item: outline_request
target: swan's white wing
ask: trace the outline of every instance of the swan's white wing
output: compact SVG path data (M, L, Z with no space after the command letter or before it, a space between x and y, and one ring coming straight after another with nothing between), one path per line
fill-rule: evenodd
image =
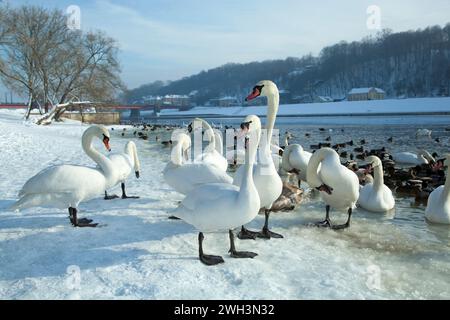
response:
M215 201L221 198L232 198L236 196L236 192L239 192L239 187L229 184L218 183L216 184L208 184L202 185L192 190L181 203L182 206L190 210L195 210L198 206L200 204L205 202L210 203Z
M51 193L62 193L73 192L82 190L88 192L92 189L97 189L101 192L104 187L105 179L101 171L96 169L82 166L68 165L63 165L59 166L53 166L43 170L31 178L25 183L20 192L19 197L28 194Z

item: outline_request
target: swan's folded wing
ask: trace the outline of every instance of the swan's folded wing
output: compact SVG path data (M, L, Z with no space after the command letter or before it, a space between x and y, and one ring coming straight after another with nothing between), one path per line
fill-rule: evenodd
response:
M26 194L47 193L61 193L72 192L86 186L95 186L98 184L101 188L101 183L104 183L104 177L100 170L95 170L97 169L82 166L66 165L61 165L59 166L53 166L43 170L28 180L21 189L19 196L22 196Z
M217 169L214 165L200 164L194 164L187 164L182 166L177 170L180 170L180 178L186 179L186 181L192 185L200 185L210 183L224 183L231 184L233 180L227 173Z
M185 198L181 203L181 206L190 210L195 210L197 205L205 202L210 203L215 201L221 198L231 198L236 196L239 191L239 187L229 184L206 184L198 187L191 191Z

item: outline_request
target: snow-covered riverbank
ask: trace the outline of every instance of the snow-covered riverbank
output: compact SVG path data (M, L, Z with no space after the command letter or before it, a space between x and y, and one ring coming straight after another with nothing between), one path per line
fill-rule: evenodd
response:
M369 101L359 101L351 102L347 101L326 103L318 103L281 105L278 114L279 117L297 117L328 116L337 115L341 116L356 115L365 115L414 114L450 114L450 98L420 98L416 99L396 99ZM254 107L196 107L188 111L168 110L162 110L159 117L191 117L195 116L234 117L243 117L248 114L254 114L260 116L266 116L266 106L256 106ZM145 115L145 112L141 114Z
M307 227L306 224L323 218L324 212L323 204L317 199L306 200L296 212L273 215L271 221L274 230L286 236L284 240L237 242L237 246L243 250L251 250L260 254L253 260L241 260L228 258L228 234L206 235L205 252L224 255L225 264L214 267L205 267L197 260L197 232L190 226L180 221L167 220L167 216L181 197L164 184L161 173L169 156L168 149L142 140L137 141L142 166L141 179L130 178L127 189L129 194L142 196L137 200L121 200L105 201L100 197L81 205L80 216L87 216L103 226L96 229L80 229L71 227L66 212L56 209L33 208L19 213L10 212L6 209L17 197L18 192L25 181L43 168L53 164L66 163L93 165L92 161L82 152L80 138L87 126L74 122L44 127L23 123L19 112L0 111L0 298L31 299L286 299L328 299L450 298L450 284L449 239L446 229L427 225L423 218L423 208L408 208L408 203L399 203L399 218L374 216L357 209L352 227L343 233ZM122 138L116 125L111 141L112 151L121 151L131 133ZM249 226L255 229L263 225L263 217L259 217ZM344 220L345 214L334 213L333 218ZM413 222L405 229L406 220Z

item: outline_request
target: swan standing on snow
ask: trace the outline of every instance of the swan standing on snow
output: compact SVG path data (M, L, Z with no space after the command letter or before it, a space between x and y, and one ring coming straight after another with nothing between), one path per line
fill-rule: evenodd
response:
M394 208L395 204L395 200L393 196L392 192L384 183L384 177L381 160L375 156L369 156L366 160L374 171L374 178L373 182L365 185L360 191L360 195L358 200L358 204L363 208L369 211L376 212L385 212L389 211Z
M93 148L92 143L95 136L102 141L108 151L110 151L109 141L110 137L108 130L102 126L92 126L84 132L82 139L82 146L84 151L91 159L97 163L100 169L83 166L69 165L60 165L47 168L31 178L26 182L19 194L21 198L12 206L11 210L17 210L37 206L64 208L68 208L70 220L73 226L78 227L96 227L98 223L92 224L90 219L78 219L77 214L77 208L80 203L94 198L98 195L115 181L118 179L112 163L107 157Z
M178 192L185 195L194 189L204 184L215 183L227 183L231 184L233 180L227 173L220 169L215 165L203 162L197 163L187 162L183 161L183 156L187 156L187 152L191 145L191 140L189 136L183 133L177 135L175 145L172 149L170 160L163 171L163 175L166 183Z
M111 161L115 169L117 170L118 180L114 182L115 183L109 187L111 188L115 186L119 183L121 183L122 194L121 199L137 199L140 197L132 196L127 196L125 189L125 182L128 177L134 169L136 178L139 178L140 174L140 162L138 157L137 150L135 143L130 140L126 145L123 153L117 154L113 154L108 157ZM104 199L107 200L118 198L117 195L108 196L105 189L105 195Z
M228 168L228 163L227 159L223 155L223 142L218 132L214 131L207 121L197 118L187 127L190 134L196 128L195 124L199 122L201 123L201 125L206 127L205 133L209 139L209 145L205 148L205 152L195 158L195 162L201 162L217 166L222 171L226 172Z
M429 152L425 150L419 150L416 154L409 152L405 152L397 153L392 156L393 160L398 163L405 164L417 165L428 164L431 162L435 162L435 160Z
M277 86L271 81L265 80L259 82L253 89L252 93L246 98L247 102L261 96L266 96L268 100L267 119L266 129L267 133L262 149L259 153L259 157L258 161L254 166L253 173L253 177L261 202L261 208L265 208L265 223L262 232L252 232L248 230L243 226L241 231L238 236L241 239L255 239L255 237L259 237L268 239L273 238L283 238L283 236L269 230L268 223L270 215L270 210L274 202L278 199L282 192L282 181L275 166L271 153L271 139L276 119L279 103L279 92ZM233 184L240 186L244 173L244 168L239 168L236 173L234 179ZM258 116L248 116L243 124L241 124L241 128L248 130L249 126L254 121L259 121Z
M189 192L174 213L175 216L194 226L200 231L198 236L199 246L199 257L201 262L207 265L214 265L225 262L220 256L204 255L202 243L204 238L203 232L211 232L223 230L229 230L230 248L231 257L236 258L253 258L258 254L250 252L238 252L235 247L233 229L250 222L257 216L260 208L260 199L253 180L253 164L255 160L260 133L260 129L253 122L250 126L251 139L245 138L247 148L245 165L243 165L244 171L244 175L240 187L227 183L219 183L205 184L196 188Z
M359 197L359 181L357 175L345 166L341 165L339 156L332 148L323 148L313 154L309 162L307 172L307 181L310 186L319 190L322 198L326 204L326 219L317 225L325 227L330 227L333 229L344 229L349 227L351 218L352 212ZM345 224L333 226L329 217L330 207L337 209L348 209L348 219Z
M312 153L306 151L298 144L293 144L287 146L283 152L282 161L282 168L285 172L289 173L293 173L297 175L298 179L298 186L300 187L302 181L306 181L307 177L307 169L309 161L312 155Z
M447 171L447 175L445 185L439 187L432 192L429 197L428 202L425 213L425 216L427 220L433 223L442 224L446 224L450 225L450 186L449 171L448 167L450 164L450 155L447 155L446 159Z

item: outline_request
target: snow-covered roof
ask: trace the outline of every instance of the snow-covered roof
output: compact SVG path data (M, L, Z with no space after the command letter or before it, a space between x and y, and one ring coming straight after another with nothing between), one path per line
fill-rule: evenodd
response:
M379 88L371 87L367 87L369 88L354 88L348 93L351 94L366 94L370 92L371 90L375 90L378 93L385 93L385 91Z

